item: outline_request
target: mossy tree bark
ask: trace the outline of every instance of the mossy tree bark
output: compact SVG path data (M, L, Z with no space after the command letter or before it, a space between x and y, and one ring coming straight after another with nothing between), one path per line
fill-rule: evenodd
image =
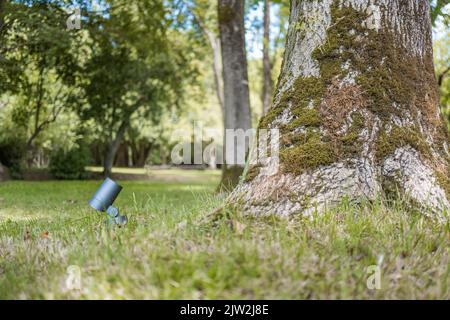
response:
M245 1L241 0L218 0L218 14L222 56L223 74L224 98L224 129L240 129L247 130L251 128L251 121L247 64L245 41L244 12ZM243 173L244 164L233 164L225 163L223 167L222 179L218 189L232 189L238 184L240 175ZM235 141L227 141L225 133L224 136L224 156Z
M260 123L259 128L278 128L280 132L280 168L276 175L265 174L273 161L250 169L245 183L236 188L231 198L234 202L241 204L244 211L257 214L271 214L288 215L296 213L308 214L340 201L345 196L353 200L374 199L381 195L401 193L413 202L429 209L423 211L441 217L444 209L449 208L449 159L447 130L440 115L436 80L434 74L429 0L404 1L397 0L292 0L289 27L283 64L272 107Z

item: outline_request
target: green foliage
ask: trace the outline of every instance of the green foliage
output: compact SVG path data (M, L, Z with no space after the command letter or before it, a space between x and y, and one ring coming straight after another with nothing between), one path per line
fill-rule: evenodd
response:
M74 145L71 149L67 150L60 148L54 152L54 153L51 157L49 167L50 174L57 179L71 180L78 179L83 179L88 176L86 170L85 172L85 167L89 165L90 160L90 156L89 149L85 145L81 143L80 145Z
M21 178L22 172L22 168L24 163L26 152L25 144L26 142L26 135L23 129L16 128L10 117L11 101L4 101L0 100L0 163L8 167L13 178Z
M189 63L188 56L192 53L185 47L186 41L184 35L173 29L167 16L163 1L154 1L129 3L119 6L113 6L107 10L108 18L103 14L90 14L87 23L92 44L83 70L84 80L83 87L88 104L79 106L78 113L83 120L94 120L101 141L107 146L109 160L114 155L115 147L122 142L136 115L146 120L151 120L155 123L159 122L162 113L167 109L175 109L181 102L186 84L194 82L196 74L195 66ZM109 165L105 160L105 166ZM105 171L110 169L105 167Z
M445 28L439 28L437 29L439 36L435 38L434 45L434 61L436 73L436 77L440 82L440 97L442 112L446 115L447 119L447 123L449 123L450 117L450 30Z
M25 144L25 140L23 135L16 135L8 133L2 133L0 136L0 162L8 168L13 179L14 178L20 178L22 174L23 163L26 153Z
M431 8L431 17L433 25L437 25L436 24L439 18L441 18L443 23L447 26L449 26L450 24L450 12L449 7L450 1L448 0L430 0Z
M80 70L81 33L66 30L66 21L68 16L61 6L70 5L70 1L57 1L48 0L39 2L21 1L8 1L5 10L5 29L1 32L0 61L0 93L6 92L22 101L16 107L12 116L17 125L27 129L27 143L30 148L37 137L48 128L51 123L55 122L62 111L74 105L76 101L76 80Z
M86 107L80 110L83 118L92 118L96 120L97 124L105 128L105 133L109 133L111 129L116 127L124 120L129 119L134 112L140 110L142 116L156 118L162 107L176 103L183 88L182 84L190 80L189 76L192 72L179 43L178 34L173 30L169 30L169 22L165 18L166 12L162 1L151 1L144 4L131 4L123 6L113 7L107 13L111 16L106 20L104 16L92 14L89 18L89 32L93 42L92 49L84 70L87 80L84 86L90 107Z

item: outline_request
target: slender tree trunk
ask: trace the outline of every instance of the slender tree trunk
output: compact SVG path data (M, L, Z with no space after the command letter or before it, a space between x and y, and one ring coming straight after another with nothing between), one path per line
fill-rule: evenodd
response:
M187 5L195 21L206 38L209 45L212 51L213 55L213 63L212 67L214 79L215 89L218 101L221 108L223 118L225 113L224 106L223 80L222 68L221 51L220 39L216 36L215 32L211 31L207 26L200 16L195 13L195 11L190 9L188 5Z
M260 123L260 128L279 128L280 134L279 167L275 156L270 156L267 164L250 168L246 181L235 190L231 199L241 204L243 211L258 214L307 214L338 202L345 196L355 201L399 194L424 208L423 212L442 218L442 210L449 207L450 181L448 135L439 111L439 100L433 64L432 39L429 1L373 0L292 0L289 28L284 59L273 106Z
M223 80L222 62L221 55L221 49L220 40L212 33L208 31L208 36L211 47L213 54L213 70L216 93L222 113L222 116L225 117L224 93Z
M128 128L129 122L128 120L124 120L118 130L115 137L109 144L104 159L104 171L103 173L105 177L110 177L112 173L112 169L117 151L122 141L125 134L126 129Z
M438 86L441 87L443 85L445 77L450 73L450 66L448 67L441 73L439 75L437 81L438 79Z
M135 167L144 167L146 163L146 161L153 147L153 143L149 143L143 140L141 140L133 146L132 150L133 154L133 163Z
M29 157L29 161L28 162L30 166L33 158L33 153L34 151L33 144L35 140L39 135L46 125L46 122L40 123L40 118L43 105L44 89L44 68L42 65L39 69L38 80L36 87L37 96L37 100L35 108L34 121L33 131L31 135L27 141L27 149ZM41 62L43 66L46 62Z
M128 145L122 141L119 146L117 150L116 154L114 158L114 166L123 167L127 167L129 162L128 153Z
M247 63L245 43L244 12L245 1L241 0L219 0L218 9L220 36L223 68L224 100L225 111L224 126L224 130L235 129L240 129L247 130L251 128L251 121L248 80ZM243 165L238 163L226 163L223 167L222 181L218 189L227 188L233 188L239 181L239 177L243 170ZM235 145L233 140L228 142L224 133L224 149L225 153L230 152L232 147L241 148L241 145Z
M222 64L220 39L212 32L205 27L200 21L199 23L201 28L207 39L213 54L213 66L212 66L214 78L215 89L219 104L222 112L222 116L225 117L224 95L223 78Z
M263 49L263 90L262 94L263 110L263 114L266 114L270 107L273 92L272 69L270 55L270 0L264 0L264 22Z

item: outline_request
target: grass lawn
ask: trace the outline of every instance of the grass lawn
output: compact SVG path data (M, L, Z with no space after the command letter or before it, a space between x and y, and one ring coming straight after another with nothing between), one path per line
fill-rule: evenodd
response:
M100 298L124 299L133 298L168 299L290 298L403 298L450 299L450 227L430 221L417 212L406 210L402 203L394 203L388 208L378 202L359 207L344 203L338 208L311 219L298 217L288 221L271 217L259 218L243 217L232 211L210 217L206 215L224 202L213 192L219 177L217 173L200 172L195 179L184 171L171 170L176 179L158 178L157 172L147 181L120 181L124 188L116 203L123 213L128 215L130 222L125 228L108 229L103 225L104 215L89 208L86 204L101 181L55 181L35 182L13 181L0 183L0 298ZM68 266L78 266L81 271L81 290L69 290L66 285ZM376 264L380 269L381 288L373 290L367 287L367 280L373 274L366 269Z

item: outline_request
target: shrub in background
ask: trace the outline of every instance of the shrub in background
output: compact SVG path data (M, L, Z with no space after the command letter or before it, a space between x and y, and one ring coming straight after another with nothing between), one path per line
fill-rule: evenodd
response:
M22 136L18 135L14 136L15 135L5 134L0 137L0 162L9 169L10 176L14 179L18 179L22 177L22 173L23 163L26 156L26 141Z
M83 144L76 144L70 149L65 151L62 147L53 153L50 159L49 167L49 171L52 176L57 179L65 179L69 180L80 179L85 179L88 175L84 168L90 163L90 153L89 148Z

